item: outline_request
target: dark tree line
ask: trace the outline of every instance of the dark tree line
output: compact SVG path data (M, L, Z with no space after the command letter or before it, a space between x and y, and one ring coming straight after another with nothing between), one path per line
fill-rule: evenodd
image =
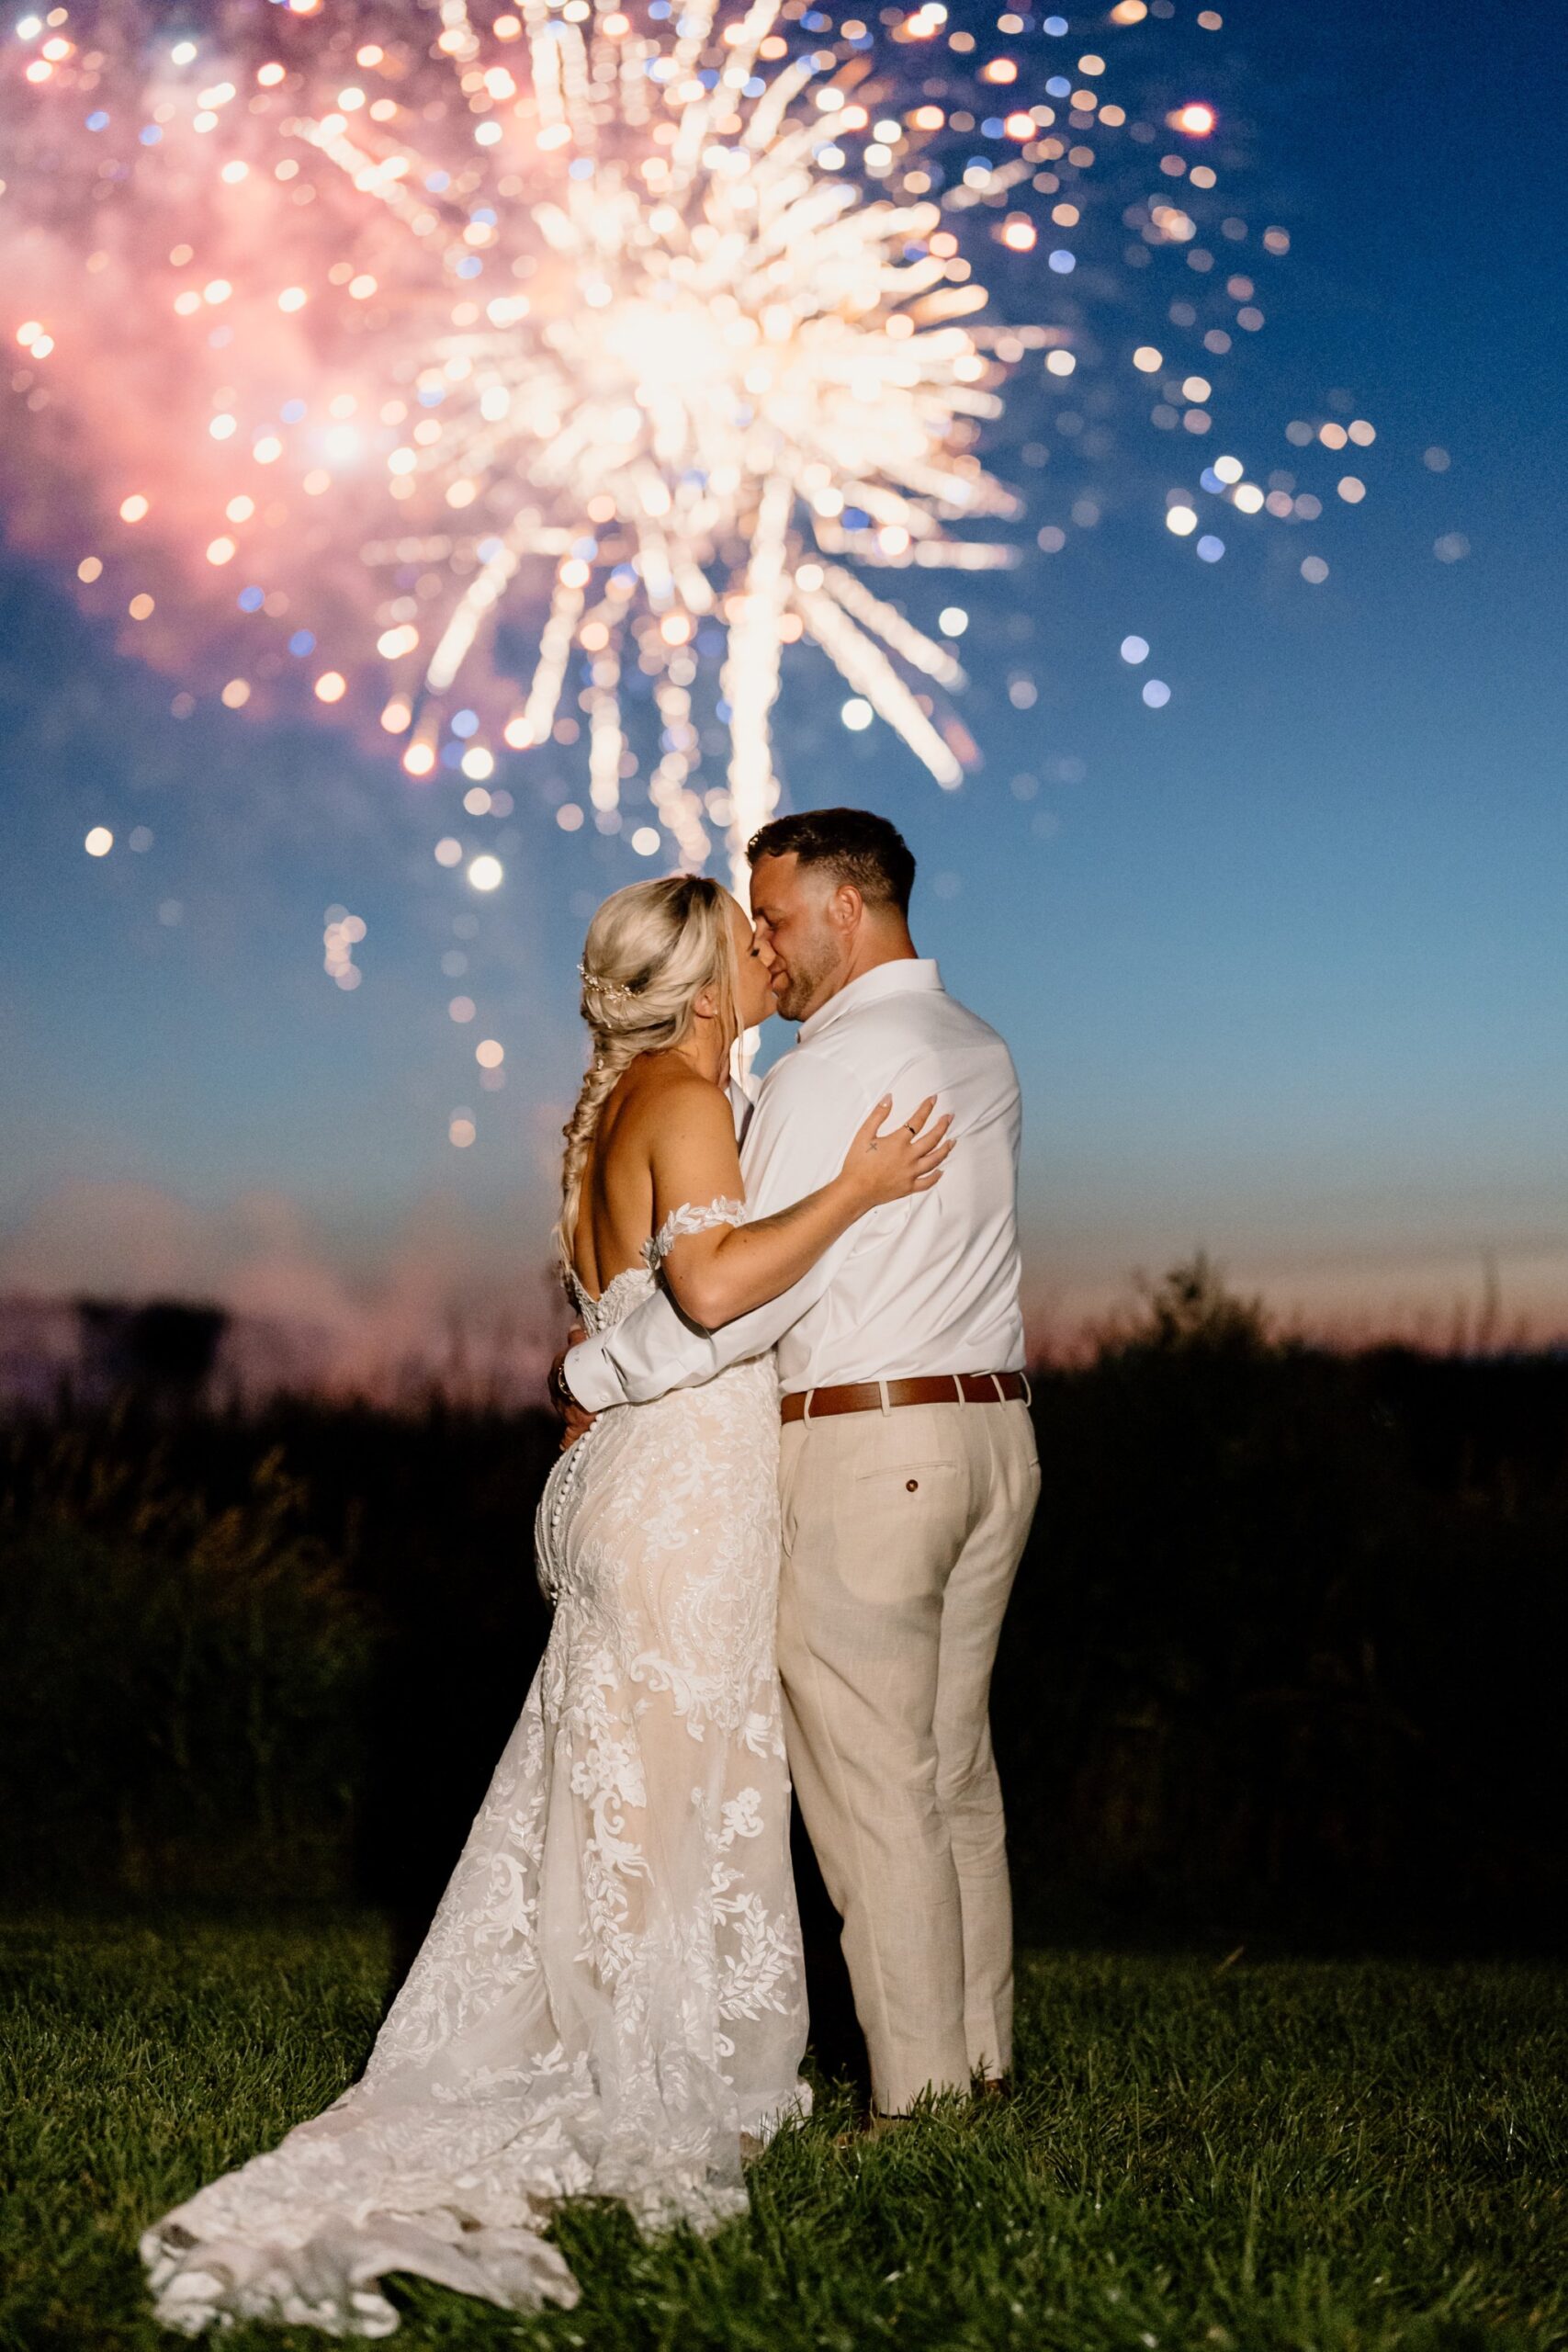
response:
M1542 1948L1564 1903L1560 1812L1567 1717L1558 1690L1568 1623L1568 1362L1549 1356L1463 1361L1392 1350L1347 1357L1278 1340L1200 1263L1168 1277L1137 1321L1084 1366L1042 1370L1034 1386L1044 1491L1001 1645L994 1699L1023 1932L1036 1938L1274 1936L1324 1947L1371 1942L1475 1949ZM546 1416L427 1405L402 1415L282 1399L258 1417L205 1408L197 1378L209 1335L150 1326L159 1374L122 1360L110 1390L0 1429L0 1867L15 1897L121 1902L138 1895L275 1903L351 1896L388 1905L412 1936L422 1929L520 1703L548 1626L532 1569L532 1511L556 1442Z

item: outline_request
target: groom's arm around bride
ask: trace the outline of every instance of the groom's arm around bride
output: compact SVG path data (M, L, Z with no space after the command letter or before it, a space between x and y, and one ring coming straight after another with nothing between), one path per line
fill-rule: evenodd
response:
M773 958L772 989L800 1040L765 1078L741 1153L749 1217L769 1216L832 1178L875 1098L891 1090L897 1120L935 1094L958 1142L941 1184L863 1217L791 1291L711 1334L684 1322L660 1295L566 1357L565 1386L588 1411L643 1402L775 1347L782 1396L780 1655L791 1766L803 1815L836 1906L879 2111L902 2112L924 2088L964 2089L976 2071L995 2078L1011 2063L1011 1930L1001 1803L988 1733L988 1690L999 1626L1038 1491L1039 1472L1025 1396L1015 1200L1020 1124L1018 1083L1003 1040L946 993L934 963L918 956L907 921L915 861L886 820L847 809L778 820L751 842L753 915Z

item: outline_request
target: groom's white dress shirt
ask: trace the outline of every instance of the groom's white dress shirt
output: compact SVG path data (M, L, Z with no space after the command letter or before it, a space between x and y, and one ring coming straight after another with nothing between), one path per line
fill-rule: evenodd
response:
M797 1044L764 1077L741 1150L749 1217L758 1220L788 1206L838 1174L853 1135L880 1095L893 1093L892 1119L907 1120L928 1094L953 1115L956 1147L933 1189L874 1210L856 1223L795 1286L711 1335L686 1323L662 1292L567 1355L564 1377L576 1398L594 1412L705 1381L728 1365L775 1347L781 1388L786 1392L871 1379L1020 1369L1024 1363L1015 1197L1021 1115L1017 1075L1002 1038L945 992L934 961L907 958L880 966L851 983L802 1025Z

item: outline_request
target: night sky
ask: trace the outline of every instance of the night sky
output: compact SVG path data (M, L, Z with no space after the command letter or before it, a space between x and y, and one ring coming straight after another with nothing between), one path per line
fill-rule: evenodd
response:
M1227 527L1225 560L1206 565L1157 526L1165 485L1193 482L1202 458L1145 430L1125 499L1010 576L883 581L925 619L961 594L973 686L958 705L985 757L961 791L942 794L882 725L852 734L838 719L846 689L810 651L789 657L775 735L788 807L849 800L891 815L918 854L917 944L1014 1046L1025 1091L1028 1296L1037 1333L1062 1336L1198 1245L1281 1310L1323 1329L1449 1332L1492 1284L1505 1326L1568 1332L1568 1042L1560 178L1562 19L1545 8L1292 6L1234 6L1213 51L1292 250L1247 366L1256 465L1296 466L1284 422L1344 413L1376 420L1365 503L1311 530ZM431 858L442 832L480 844L450 783L416 790L389 753L323 718L251 723L206 701L173 718L170 682L121 651L115 627L77 610L75 533L49 559L12 543L0 556L0 1292L209 1297L405 1340L456 1306L539 1325L554 1310L544 1269L558 1129L581 1065L574 969L586 915L605 892L654 869L620 840L559 831L549 807L574 781L569 762L502 756L516 813L481 836L506 862L505 888L482 902ZM987 446L1042 525L1068 495L1053 416L1025 394ZM321 968L323 910L361 916L363 986L340 991ZM505 1043L505 1088L480 1089L476 1037ZM470 1149L447 1141L459 1105L479 1128ZM1098 17L1072 19L1072 49L1100 37ZM1330 574L1309 585L1299 564L1321 546ZM83 854L95 825L117 836L107 857ZM1054 452L1032 474L1019 452L1034 436ZM459 989L479 1008L468 1026L446 1011ZM1131 633L1152 649L1136 669L1118 650ZM1150 675L1171 686L1164 708L1140 698Z

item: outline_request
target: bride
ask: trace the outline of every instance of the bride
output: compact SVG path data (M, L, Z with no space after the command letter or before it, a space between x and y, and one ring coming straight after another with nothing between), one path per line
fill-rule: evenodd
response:
M802 1968L788 1849L789 1792L774 1657L779 1411L772 1359L762 1356L652 1403L608 1410L555 1464L536 1520L538 1576L556 1610L546 1654L423 1947L384 2022L362 2077L325 2111L163 2217L141 2240L160 2320L188 2334L246 2317L314 2324L335 2335L388 2335L399 2323L379 2282L390 2272L414 2272L513 2310L577 2301L578 2284L545 2231L562 2199L589 2193L623 2199L642 2227L709 2226L743 2209L742 2158L809 2102L797 2071L807 2038ZM748 1226L727 1078L736 1037L772 1012L768 955L730 895L707 877L674 876L622 888L593 917L581 973L593 1057L567 1130L558 1241L566 1283L589 1329L605 1329L662 1280L686 1316L711 1329L779 1295L864 1212L937 1182L950 1145L928 1102L908 1125L882 1134L886 1100L864 1120L837 1179L780 1214Z

